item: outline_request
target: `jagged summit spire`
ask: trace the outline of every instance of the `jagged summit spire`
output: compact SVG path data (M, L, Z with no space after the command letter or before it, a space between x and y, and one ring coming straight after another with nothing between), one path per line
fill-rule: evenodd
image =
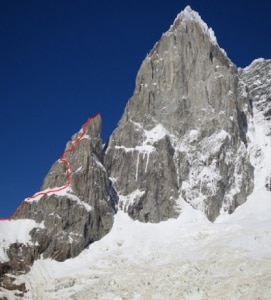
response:
M202 19L198 12L194 10L188 5L189 6L186 6L184 10L183 10L179 13L174 21L174 23L178 20L185 22L188 20L196 21L200 23L200 22L205 24L203 25L208 27L207 25Z
M202 19L198 12L194 10L188 5L189 6L186 6L184 10L179 13L175 19L169 30L169 32L173 32L174 31L180 26L185 26L190 22L194 22L198 24L201 28L204 34L208 35L210 42L214 45L218 45L217 40L213 30L210 26L210 29L208 26Z

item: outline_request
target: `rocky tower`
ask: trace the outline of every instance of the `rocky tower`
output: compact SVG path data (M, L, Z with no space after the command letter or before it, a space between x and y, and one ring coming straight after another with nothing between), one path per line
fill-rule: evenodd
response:
M72 137L60 159L53 165L45 179L40 193L30 199L26 199L14 215L16 219L30 219L34 225L30 231L27 226L20 231L31 237L31 242L24 244L16 241L3 249L7 258L0 262L0 286L10 290L18 290L25 293L25 284L15 284L13 276L28 272L35 259L42 257L63 261L68 258L76 256L89 244L100 239L111 230L113 222L113 216L115 212L115 202L117 202L117 196L110 182L106 171L102 163L102 144L100 136L101 124L101 119L98 115L83 126L84 132L80 131Z
M39 197L27 202L16 216L18 218L28 218L44 224L43 228L35 228L30 232L33 242L38 245L35 249L36 256L42 253L44 257L50 257L61 261L79 254L88 245L104 236L111 229L113 222L115 195L108 179L107 173L102 164L102 144L100 136L101 126L101 119L99 114L85 127L86 132L81 140L75 144L75 142L82 133L80 131L72 137L72 141L67 144L65 153L65 160L68 161L70 170L70 185L63 190ZM51 168L42 185L42 191L46 191L65 186L67 182L66 169L66 165L59 159Z
M137 75L135 91L127 106L117 128L110 138L105 155L105 166L120 197L120 206L133 218L145 222L157 222L178 216L180 212L178 202L181 197L194 207L203 211L210 220L214 220L222 210L231 213L236 207L244 202L253 189L253 170L248 157L246 135L247 119L252 114L248 98L244 94L238 84L238 69L227 57L224 51L219 48L213 33L201 19L198 14L189 7L179 14L169 30L154 47L144 60Z

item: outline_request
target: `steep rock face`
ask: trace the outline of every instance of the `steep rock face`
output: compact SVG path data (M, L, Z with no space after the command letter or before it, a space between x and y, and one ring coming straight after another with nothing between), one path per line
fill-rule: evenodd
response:
M48 191L53 190L57 187L66 187L60 191L50 193L26 202L16 217L20 219L26 218L35 220L38 223L43 223L43 228L33 228L30 234L38 254L43 254L43 257L50 257L61 261L77 255L88 245L92 242L98 240L106 234L112 228L115 196L102 163L102 143L100 138L101 122L100 116L96 116L85 128L86 131L82 139L76 143L75 142L82 133L80 132L76 134L72 137L72 141L67 144L65 154L65 160L68 161L70 172L70 183L67 187L67 166L60 159L53 165L45 179L42 186L42 191Z
M187 7L177 18L169 30L154 47L143 62L137 75L135 90L116 129L110 138L105 155L105 166L120 196L120 205L133 218L145 222L158 222L179 215L178 200L182 197L194 207L201 209L211 221L219 215L221 209L230 213L244 201L253 188L253 169L248 159L246 134L247 120L251 114L249 98L245 97L238 83L238 70L227 57L224 51L219 48L212 31L201 19L198 14Z
M253 117L252 124L254 136L250 137L251 150L250 150L253 163L259 166L259 174L255 174L255 184L260 187L264 187L271 192L271 167L270 162L265 159L269 157L271 146L271 60L258 59L253 61L251 65L244 69L240 69L240 83L243 87L244 93L250 100L250 102L253 107Z

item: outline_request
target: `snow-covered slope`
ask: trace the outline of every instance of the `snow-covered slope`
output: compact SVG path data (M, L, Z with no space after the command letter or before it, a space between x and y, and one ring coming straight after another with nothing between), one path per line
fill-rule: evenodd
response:
M0 222L0 260L4 262L4 261L8 261L8 258L5 252L6 249L8 249L9 245L16 242L19 243L28 244L32 244L31 238L29 234L29 233L34 227L43 228L43 223L39 224L38 224L33 220L27 219L29 220L12 220L8 222Z
M270 299L271 291L271 209L270 192L258 190L240 207L233 214L219 217L215 223L209 222L202 213L193 209L182 201L183 212L177 220L173 219L157 224L146 224L134 221L126 214L121 211L116 215L113 227L110 233L101 240L93 244L76 258L61 262L46 259L36 261L30 273L16 280L26 282L28 291L25 295L25 299L143 299Z

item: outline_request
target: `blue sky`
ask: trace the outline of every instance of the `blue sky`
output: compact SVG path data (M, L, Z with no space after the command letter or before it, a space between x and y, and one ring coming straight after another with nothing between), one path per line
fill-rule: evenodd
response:
M154 44L169 27L178 13L188 5L198 12L206 23L214 30L219 44L237 66L244 67L257 57L271 58L271 24L270 20L271 2L264 0L255 1L193 0L188 1L176 0L159 1L143 0L132 1L116 0L92 1L72 0L0 0L0 97L1 101L0 118L1 137L0 174L0 218L11 215L23 199L39 191L42 181L52 164L59 158L72 134L78 131L82 124L91 116L101 112L103 123L102 137L105 141L116 126L123 112L125 105L133 92L136 74L141 63Z

